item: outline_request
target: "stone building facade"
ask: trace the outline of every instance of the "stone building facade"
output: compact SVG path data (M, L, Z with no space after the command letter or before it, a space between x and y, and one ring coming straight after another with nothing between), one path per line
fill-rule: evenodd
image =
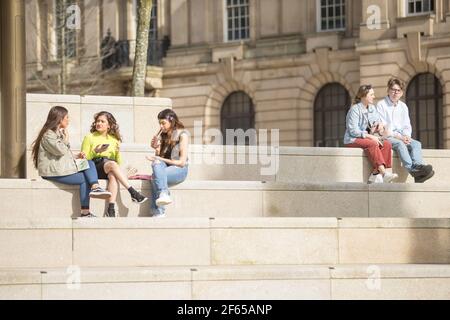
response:
M345 115L360 84L372 84L379 99L386 94L386 84L389 77L396 76L409 84L404 96L410 107L415 136L428 148L450 148L450 0L156 0L152 38L156 44L165 43L157 61L148 67L146 86L148 94L171 98L175 109L189 129L193 129L194 121L201 121L203 129L216 128L223 131L228 128L280 129L280 145L291 146L337 146L341 144L345 124ZM108 29L117 41L126 41L128 47L129 65L133 58L136 3L132 0L86 0L77 2L82 12L81 29L77 31L77 45L84 54L72 58L71 72L76 72L87 59L97 58L96 68L101 71L100 45ZM92 94L126 95L131 78L131 66L122 65L101 77ZM40 73L51 72L44 62L48 58L43 54L42 39L51 38L52 31L42 23L35 36L29 34L27 64L28 76L40 68ZM27 0L28 24L45 21L53 1ZM41 92L46 90L29 77L28 92ZM89 84L90 77L81 77L78 86L84 81ZM87 11L94 12L87 17Z

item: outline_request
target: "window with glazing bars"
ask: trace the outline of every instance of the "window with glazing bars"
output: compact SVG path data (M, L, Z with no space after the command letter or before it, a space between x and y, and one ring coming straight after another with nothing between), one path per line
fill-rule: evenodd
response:
M438 79L432 73L424 73L416 76L409 84L406 95L406 103L409 109L411 123L413 131L412 134L415 139L421 141L423 148L430 149L443 149L443 92L442 87Z
M254 106L252 100L244 91L238 91L234 92L227 97L222 107L221 112L221 129L223 136L225 145L226 131L228 129L242 129L244 132L250 129L255 129L255 115ZM251 139L247 137L245 139L245 145L249 145ZM237 144L236 138L232 144Z
M324 31L339 30L345 29L346 21L345 16L346 12L345 1L347 0L318 0L320 16L320 31Z
M226 18L227 24L227 40L230 41L236 40L249 39L250 35L249 24L249 0L226 0L226 10L227 14Z
M338 83L331 83L324 86L317 94L314 104L314 146L319 147L343 147L343 138L346 127L346 115L351 103L350 95L349 94L345 87Z
M434 11L434 0L407 0L408 4L408 14L413 15L411 14L416 14L432 12Z

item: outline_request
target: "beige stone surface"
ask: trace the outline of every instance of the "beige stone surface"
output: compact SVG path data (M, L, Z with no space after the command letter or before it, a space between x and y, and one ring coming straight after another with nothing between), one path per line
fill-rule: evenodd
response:
M444 218L448 217L448 204L450 200L450 193L434 191L435 192L371 192L369 196L370 216L375 217L392 217L396 216L400 217L423 218L427 217L440 218Z
M185 265L208 265L210 262L210 257L209 234L208 230L196 229L174 229L170 230L152 229L143 228L134 230L120 229L74 229L74 249L73 253L74 259L74 264L82 266L120 266Z
M438 263L449 264L450 260L450 250L448 240L450 236L450 229L393 229L380 228L378 229L369 228L349 229L341 228L339 231L339 263Z
M260 264L320 264L333 263L337 262L337 239L336 230L330 229L300 229L296 228L290 229L214 229L211 231L212 265L231 264L247 265ZM280 250L280 248L289 248L289 250Z
M40 300L42 297L40 284L36 284L20 285L12 284L14 285L0 285L0 300Z
M45 122L49 111L54 106L61 105L68 110L69 121L69 125L68 129L70 141L72 143L77 143L81 138L80 116L81 114L80 104L70 103L59 103L56 98L55 100L48 102L27 102L27 146L30 148L32 144L37 137Z
M412 279L380 279L378 288L378 281L375 285L371 280L365 279L333 279L331 282L332 299L337 300L343 299L354 300L373 300L440 300L446 300L450 299L450 291L449 293L450 282L450 278L438 279L431 278L427 279Z
M185 282L179 281L175 282L131 282L109 283L81 283L78 290L75 286L69 287L65 284L44 284L42 287L42 295L44 300L85 300L87 299L102 300L186 300L191 299L191 283L187 281Z
M368 196L367 192L361 191L357 192L327 191L323 191L305 190L304 192L288 191L263 191L264 201L264 216L320 217L369 217L368 202L367 204ZM347 205L352 202L351 206Z
M214 216L227 217L261 217L263 212L262 201L262 193L256 190L250 191L242 191L224 190L220 191L208 190L171 190L173 204L167 208L167 215L173 217L210 217Z
M72 264L72 231L69 229L35 229L28 230L0 229L0 243L3 243L0 247L0 267L64 267Z
M206 300L234 300L238 299L263 300L276 300L280 299L287 300L298 300L302 299L313 300L319 300L330 299L330 284L329 280L277 280L260 280L238 281L195 281L193 284L193 299Z

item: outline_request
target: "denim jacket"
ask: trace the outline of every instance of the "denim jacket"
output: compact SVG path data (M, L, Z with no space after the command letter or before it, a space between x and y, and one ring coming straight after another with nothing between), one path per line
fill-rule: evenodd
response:
M368 134L366 130L368 126L373 124L377 122L381 123L381 117L374 105L370 105L367 109L361 102L352 106L348 112L346 119L346 129L344 137L344 144L349 144L354 142L358 138L365 138L367 134Z

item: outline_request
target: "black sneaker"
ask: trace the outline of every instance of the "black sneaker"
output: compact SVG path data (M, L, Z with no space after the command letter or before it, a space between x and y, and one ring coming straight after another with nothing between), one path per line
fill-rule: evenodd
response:
M435 173L433 169L432 171L427 174L428 175L416 177L414 179L416 184L417 183L423 183L434 176Z
M106 212L105 215L107 217L115 217L115 208L113 207L108 207Z
M144 196L133 188L131 186L129 190L131 197L132 201L137 203L140 204L144 203L148 198Z
M418 165L414 166L410 173L414 178L418 178L422 177L427 176L433 171L433 167L430 165Z
M80 217L83 218L95 218L96 216L90 212L86 214L81 214Z
M89 194L89 196L93 198L104 199L109 199L111 196L111 192L107 191L100 187L98 187L93 189L92 189Z

